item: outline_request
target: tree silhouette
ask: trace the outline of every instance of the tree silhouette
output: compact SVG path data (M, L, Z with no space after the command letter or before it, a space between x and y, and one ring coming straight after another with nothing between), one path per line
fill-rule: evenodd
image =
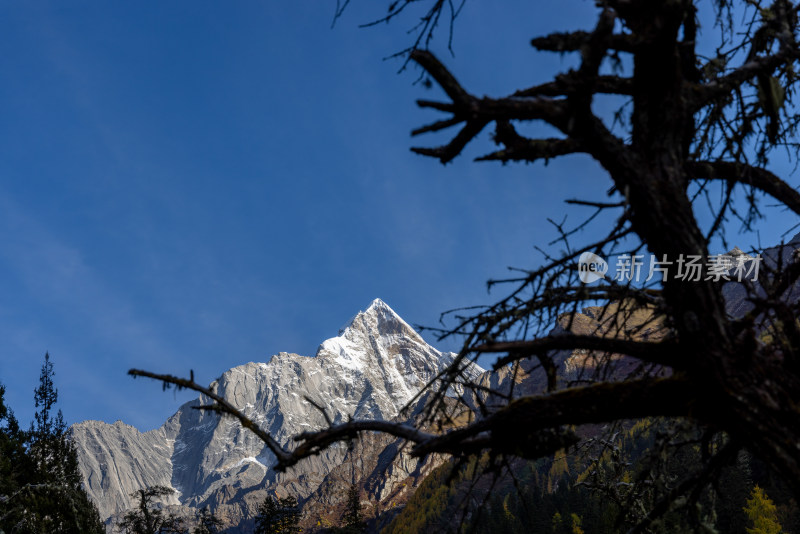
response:
M223 525L222 521L215 516L207 506L201 509L198 525L192 530L192 534L216 534Z
M163 486L155 486L133 492L131 496L137 499L137 508L126 512L123 518L116 527L125 534L150 534L185 533L189 531L183 526L183 520L171 513L166 514L160 507L157 500L175 493L173 489Z
M59 397L54 382L55 371L47 353L41 369L39 385L34 391L35 415L28 432L22 432L13 414L1 403L4 388L0 387L0 421L6 420L4 428L0 428L0 529L12 533L72 533L101 534L105 532L96 508L82 487L82 479L78 467L77 453L60 410L53 416L53 409Z
M300 512L296 498L292 496L276 499L268 495L264 500L259 507L256 519L256 525L255 534L294 534L302 531L298 525L300 518Z
M279 520L278 503L273 497L268 495L265 499L259 506L256 518L256 525L255 534L274 534L278 532L278 524Z
M12 410L6 406L4 400L5 386L0 385L0 422L2 426L0 430L0 495L10 495L17 491L24 482L22 478L27 470L28 457L26 457L24 444L26 439L24 434L21 430Z
M352 482L348 488L344 514L343 515L343 528L341 532L350 534L354 534L364 532L366 526L364 521L358 486Z
M35 476L41 481L61 481L73 486L79 486L82 481L78 468L78 463L76 450L69 440L69 433L60 410L53 416L54 407L58 400L58 393L54 383L55 372L48 352L41 369L39 386L34 390L34 403L37 410L28 433L29 453L34 463Z
M608 181L610 198L574 198L567 201L576 208L591 210L585 221L571 228L558 223L560 253L546 256L544 265L519 271L518 276L489 283L509 290L502 299L468 314L456 313L454 324L438 333L463 336L463 350L431 388L428 417L411 425L385 421L350 421L296 437L297 447L288 450L208 388L189 380L135 370L130 373L201 391L214 402L209 408L232 414L264 441L277 458L276 469L284 469L334 443L367 431L386 432L411 442L413 454L447 453L460 456L489 451L494 458L509 455L535 458L577 444L581 439L576 427L650 417L684 418L704 430L704 464L677 482L641 525L642 530L682 496L689 507L699 496L695 488L707 485L745 447L764 460L800 493L800 410L795 397L800 388L800 328L797 323L799 263L792 247L780 247L763 258L716 251L734 224L755 233L763 197L800 215L800 194L771 170L771 159L783 154L797 157L796 69L800 51L797 40L799 3L787 0L601 0L596 2L597 24L587 31L554 32L531 40L536 51L576 55L577 65L543 83L514 89L502 97L476 97L425 47L442 17L454 18L459 11L448 2L402 0L391 3L388 20L424 3L427 7L407 59L422 68L425 79L443 89L445 101L417 100L419 106L448 116L412 131L413 136L460 127L445 145L411 149L444 164L463 154L479 133L491 126L497 148L477 160L533 163L583 153L599 163ZM633 260L647 251L661 268L646 284L631 276L583 283L576 265L582 256ZM468 378L467 363L485 355L496 355L494 370L512 375L509 388L490 390ZM459 428L448 427L454 417L445 398L453 385L474 391L475 418ZM600 239L571 243L591 221L605 221L607 231ZM578 328L578 311L597 302L605 303L591 328ZM567 354L582 355L580 375L569 381L559 374ZM538 374L545 378L541 389L514 392L514 382ZM532 123L546 125L553 137L527 137L518 127ZM620 106L614 114L598 112L600 97ZM714 15L702 21L697 14L706 6ZM725 307L735 296L740 305L736 311ZM709 210L708 222L698 216L700 209ZM696 277L690 263L704 270ZM700 29L706 42L701 53Z

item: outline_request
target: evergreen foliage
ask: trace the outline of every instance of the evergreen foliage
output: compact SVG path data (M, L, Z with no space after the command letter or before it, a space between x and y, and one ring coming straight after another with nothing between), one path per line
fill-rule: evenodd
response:
M364 532L366 526L364 520L358 487L352 482L348 488L345 512L343 516L343 529L339 530L343 534L355 534Z
M118 524L118 529L125 534L165 534L169 533L184 534L188 532L183 523L182 519L171 513L165 514L157 501L162 498L174 493L174 489L163 486L155 486L144 489L140 489L130 495L138 499L138 505L136 509L130 510L125 514L122 521Z
M256 519L256 525L255 534L275 534L278 530L278 502L270 496L267 496L259 507Z
M5 405L4 401L5 387L0 384L0 495L8 496L14 493L24 483L21 479L28 459L25 450L25 434L21 430L12 410Z
M492 484L492 473L475 479L474 474L486 471L487 459L470 463L455 472L452 462L439 467L426 478L404 508L383 532L387 534L421 534L429 532L468 532L478 534L618 534L626 532L657 504L681 476L696 471L702 464L702 451L688 435L674 438L686 443L676 450L660 452L660 437L668 428L663 421L643 420L616 435L613 441L604 441L604 453L594 457L583 450L573 450L535 461L515 461L511 465L516 485L507 474ZM718 483L705 489L698 498L698 505L688 509L675 507L644 531L653 534L669 534L689 532L715 532L719 534L771 534L782 532L781 524L795 525L800 516L793 494L787 486L774 483L777 478L756 458L744 452L720 471ZM766 495L764 484L778 496L774 504Z
M449 480L453 469L453 464L449 462L438 467L427 476L409 499L403 511L383 530L383 534L397 534L445 530L446 521L445 512L453 503L457 482Z
M292 496L276 499L268 495L259 507L256 519L256 525L255 534L294 534L303 531L298 525L300 518L300 510L296 498Z
M53 418L54 407L58 399L58 393L53 380L55 373L48 353L46 353L40 376L40 384L34 391L34 397L36 412L28 434L29 451L36 477L39 482L65 482L72 486L80 485L81 477L78 468L77 452L69 439L69 434L60 409Z
M192 534L217 534L222 525L222 521L217 518L207 506L202 508L200 512L199 523L193 530Z
M4 388L0 385L0 531L9 534L105 534L97 509L82 488L82 481L78 466L77 453L61 412L52 415L59 396L54 383L55 371L47 353L41 369L39 385L34 392L34 402L37 410L28 432L22 431L11 410L6 407L2 399Z

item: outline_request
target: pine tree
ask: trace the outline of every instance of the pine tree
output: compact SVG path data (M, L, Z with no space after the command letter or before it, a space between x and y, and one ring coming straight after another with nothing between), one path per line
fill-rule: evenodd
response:
M256 519L256 527L255 534L293 534L301 532L301 528L298 525L300 518L300 512L296 498L292 496L276 499L268 495L259 507Z
M777 517L777 509L775 505L763 490L757 484L753 489L744 511L753 523L753 528L747 528L748 534L780 534L782 529Z
M137 508L126 512L122 520L118 525L119 530L125 534L164 534L168 533L183 534L188 532L183 525L183 520L171 513L165 514L156 501L161 498L173 494L174 489L163 486L154 486L138 490L130 495L137 498L138 502Z
M37 410L29 431L29 453L33 462L35 477L39 482L64 483L72 487L81 485L81 476L78 469L77 453L70 439L69 434L60 409L53 418L54 407L58 399L58 393L53 380L55 374L49 354L46 352L40 375L40 384L34 391L34 399Z
M201 509L200 513L199 524L193 529L192 534L216 534L222 525L222 521L215 516L207 506Z
M21 430L12 410L5 405L4 400L5 386L0 384L0 496L8 497L18 490L21 484L22 475L26 470L27 459L24 446L25 434Z
M348 489L345 512L343 517L344 525L344 532L351 533L357 533L364 532L366 526L364 521L358 487L353 482Z
M255 534L274 534L278 532L278 504L276 500L270 496L267 496L258 508L258 514L256 518L256 525Z
M293 534L298 533L302 530L298 525L300 518L300 511L297 500L294 496L288 496L279 500L279 524L281 528L281 534Z
M47 436L53 433L53 427L54 423L51 414L52 410L58 399L58 393L54 383L54 379L55 373L53 364L50 360L49 353L45 353L45 360L40 372L40 382L38 387L34 391L34 396L35 406L38 410L34 416L34 421L31 425L31 435Z
M40 374L40 382L34 393L34 400L37 410L28 432L21 432L12 414L4 407L3 411L7 418L2 447L8 450L14 460L11 466L12 476L1 483L8 484L9 492L0 507L0 529L10 533L41 534L101 534L105 532L97 510L82 487L82 480L78 467L77 453L60 410L54 418L52 413L58 397L53 378L55 374L49 357L47 353Z

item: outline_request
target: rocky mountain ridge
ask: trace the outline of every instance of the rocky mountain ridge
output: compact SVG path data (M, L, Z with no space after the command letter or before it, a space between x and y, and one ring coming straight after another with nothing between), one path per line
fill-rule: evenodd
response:
M178 490L169 504L190 511L208 505L230 525L246 525L251 521L258 503L268 491L298 496L315 517L324 517L325 511L342 499L335 488L356 478L375 510L390 510L410 493L439 460L422 463L402 452L398 441L386 436L371 436L357 452L342 446L331 447L283 475L270 470L274 458L257 438L234 421L191 409L203 400L199 399L186 404L161 427L145 434L119 421L112 425L89 421L73 427L87 489L106 517L133 506L129 494L142 486L165 485ZM241 408L283 445L300 431L325 427L324 417L303 398L307 394L337 422L353 417L363 419L391 419L432 377L453 360L453 354L436 351L383 302L376 299L367 310L356 315L335 337L321 343L315 358L280 352L267 363L249 363L229 370L216 382L217 390L234 405ZM646 309L634 313L618 325L617 307L589 307L573 315L567 324L563 316L553 330L570 330L576 333L607 335L616 330L640 332L635 336L658 338L662 334L659 320L654 323ZM561 380L578 379L597 366L587 351L563 351L553 356ZM546 388L546 377L533 361L522 360L523 375L516 377L515 395L539 393ZM728 312L735 318L749 309L744 285L730 282L722 288ZM763 251L764 267L795 260L800 234L784 246ZM486 387L505 392L513 377L507 368L477 376L482 370L475 368L473 378ZM635 360L611 357L610 364L620 378L638 371ZM799 283L789 293L800 294ZM735 248L728 255L745 255Z
M187 513L207 505L230 525L240 525L252 520L257 504L267 492L296 495L302 501L313 494L320 500L320 489L338 466L348 461L369 464L370 458L357 460L344 445L333 446L282 474L271 469L275 457L256 436L233 420L215 413L192 409L206 400L199 398L185 404L159 428L143 433L119 421L112 424L94 421L79 422L72 429L87 492L96 503L104 519L135 506L130 494L140 488L162 484L177 491L165 504L184 508ZM358 313L336 336L321 343L315 358L282 352L266 363L248 363L226 371L215 383L217 392L255 421L284 446L299 432L326 427L324 416L305 399L305 395L324 408L335 423L351 417L362 419L394 419L402 409L439 371L452 361L454 355L433 348L386 304L377 298L365 311ZM378 501L396 493L394 486L406 486L405 478L422 479L419 462L400 453L388 461L375 459L369 473ZM377 441L372 445L374 455L381 456L390 444ZM389 474L380 481L380 470Z

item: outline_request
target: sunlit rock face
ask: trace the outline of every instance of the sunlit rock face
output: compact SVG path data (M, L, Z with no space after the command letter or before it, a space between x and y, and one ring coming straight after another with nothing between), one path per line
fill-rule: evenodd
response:
M739 282L732 270L731 275L732 280L723 286L723 295L725 299L726 310L731 317L738 318L742 317L752 310L753 305L748 298L753 296L761 297L765 295L763 290L759 284L752 282L755 273L754 256L746 254L737 247L727 253L734 261L744 263L741 277L743 281ZM785 269L800 258L800 234L796 234L791 240L784 244L766 249L760 255L761 259L758 268L759 275L770 277L777 271ZM800 299L800 281L796 281L783 296L789 302L795 302Z
M72 426L86 488L105 519L135 506L130 494L138 489L161 484L177 490L169 504L196 509L208 505L230 525L250 522L265 491L296 495L301 501L317 491L334 469L356 457L343 446L334 446L282 474L270 469L276 459L262 441L232 418L192 408L208 400L201 397L184 405L158 429L143 433L121 422L109 424L89 420ZM349 417L361 419L392 419L455 356L432 348L386 304L377 298L365 311L358 313L335 337L322 342L314 358L287 353L276 354L266 363L250 363L228 370L214 384L217 392L261 426L284 446L293 447L290 438L304 431L325 428L325 416L305 398L323 407L334 422L346 421ZM373 462L379 471L386 471L386 481L373 471L368 473L377 500L390 494L394 485L405 487L404 478L421 475L415 460L402 453L388 461L384 450L390 441L373 440L365 457L358 460L364 466Z

